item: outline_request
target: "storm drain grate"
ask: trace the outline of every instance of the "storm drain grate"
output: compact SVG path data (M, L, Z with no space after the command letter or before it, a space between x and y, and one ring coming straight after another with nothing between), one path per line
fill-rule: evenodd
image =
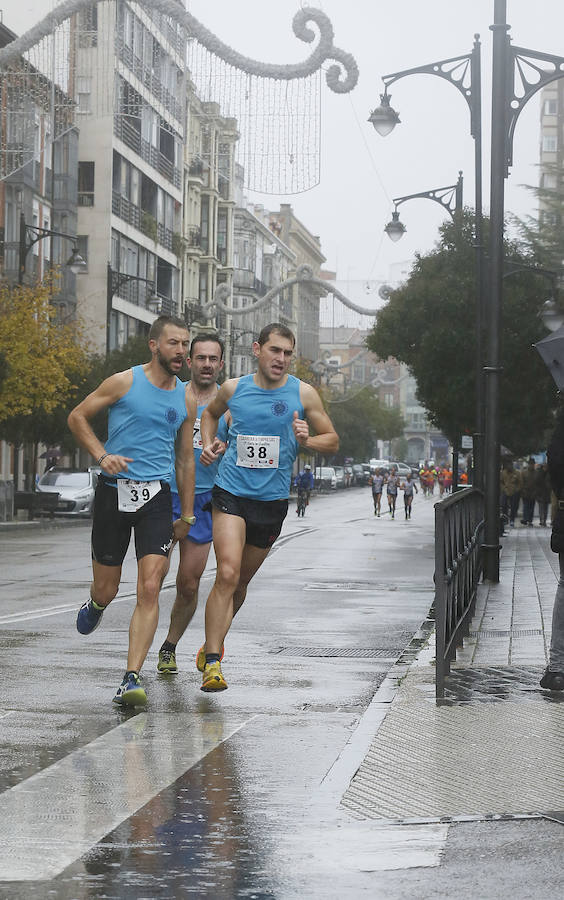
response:
M402 650L398 649L352 648L325 648L303 647L282 647L272 652L282 655L300 657L325 657L330 658L334 657L361 658L394 658L400 655Z
M539 636L543 633L541 629L507 630L496 630L494 629L490 630L469 631L469 637L477 637L481 639L491 637L518 637Z

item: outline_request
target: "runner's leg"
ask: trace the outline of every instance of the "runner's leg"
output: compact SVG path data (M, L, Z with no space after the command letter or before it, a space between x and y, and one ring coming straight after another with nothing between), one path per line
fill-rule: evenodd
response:
M241 570L241 563L245 546L246 534L246 524L244 519L238 516L222 512L213 508L213 540L217 565L217 572L215 581L206 603L205 616L205 638L206 652L221 654L221 649L233 618L233 596L239 582Z
M122 566L111 566L103 565L92 559L93 579L90 592L92 600L100 607L106 607L115 597L118 591L120 582Z
M158 603L159 594L162 583L168 568L168 561L166 557L155 554L149 554L138 560L137 603L131 619L129 631L129 645L127 665L128 671L139 672L151 646L157 626L159 610Z
M170 624L166 640L173 644L177 644L188 626L197 608L198 592L201 577L205 569L212 542L199 544L186 539L179 542L180 558L176 581L176 595L171 612Z
M233 597L233 617L239 611L246 597L248 585L270 552L270 548L263 549L246 543L244 548L241 566L239 582Z

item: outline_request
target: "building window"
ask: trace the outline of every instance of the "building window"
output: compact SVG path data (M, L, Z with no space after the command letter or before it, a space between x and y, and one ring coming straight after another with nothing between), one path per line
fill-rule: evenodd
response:
M558 143L556 135L544 135L542 142L542 148L543 152L556 152L558 148Z
M557 190L557 176L554 174L544 174L542 177L542 187L546 189L553 190Z
M88 235L77 235L76 239L78 251L80 255L87 265L81 269L81 273L85 273L88 272Z
M544 103L544 115L557 115L558 109L557 99L547 99Z
M95 163L92 161L79 161L78 166L78 205L83 207L87 206L89 207L94 206L94 183Z
M91 86L92 80L90 77L80 76L76 78L76 87L77 93L76 98L77 108L77 112L81 114L89 114L91 111Z

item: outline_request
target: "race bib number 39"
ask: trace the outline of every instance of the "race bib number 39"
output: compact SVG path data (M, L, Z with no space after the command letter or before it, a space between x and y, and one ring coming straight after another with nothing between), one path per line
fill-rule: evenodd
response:
M129 479L117 479L118 501L118 510L124 512L135 512L141 508L162 489L160 480L150 481L136 481Z
M279 456L280 440L279 436L237 435L237 466L252 468L278 468L279 462Z

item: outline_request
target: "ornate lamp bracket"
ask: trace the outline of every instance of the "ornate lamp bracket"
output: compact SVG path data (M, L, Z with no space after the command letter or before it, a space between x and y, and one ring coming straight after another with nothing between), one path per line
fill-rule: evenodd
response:
M531 97L548 84L564 76L564 57L557 56L511 45L508 48L508 80L507 101L506 166L505 177L513 163L513 138L517 121L522 109Z
M478 35L476 35L474 49L471 53L451 58L389 74L382 77L385 87L386 97L388 86L404 77L415 74L428 74L437 76L453 84L464 97L469 107L471 116L471 132L473 136L476 123L475 119L476 99L474 91L474 64L477 53L479 58L479 46Z
M458 180L456 184L423 192L416 193L397 198L393 198L392 201L395 205L396 211L398 206L407 201L419 198L433 200L447 210L453 219L462 207L462 172L460 172Z

